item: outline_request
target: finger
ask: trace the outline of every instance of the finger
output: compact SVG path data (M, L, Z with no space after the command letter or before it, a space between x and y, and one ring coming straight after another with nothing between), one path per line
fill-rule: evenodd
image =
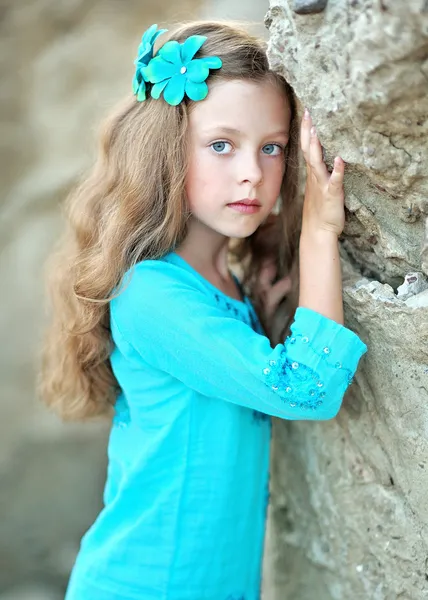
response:
M310 133L310 146L309 163L318 181L321 182L326 179L329 175L325 164L323 160L322 149L320 142L317 135L316 128L312 126Z
M312 126L310 130L310 146L309 153L310 161L309 161L312 166L315 166L322 162L322 149L320 144L315 126Z
M292 280L290 276L286 276L274 284L269 291L267 299L267 306L266 308L268 313L272 312L278 305L287 294L291 291L292 287Z
M274 284L271 289L273 296L280 299L290 292L292 288L292 280L290 276L286 276Z
M310 161L309 160L310 138L310 132L312 124L312 120L308 110L306 108L302 118L301 127L301 131L300 136L302 153L303 153L306 162Z
M334 167L329 180L329 188L333 191L339 191L341 192L343 184L344 178L344 166L345 166L344 162L340 157L336 157L334 161Z
M275 261L270 260L264 262L260 272L259 278L259 282L262 286L271 285L276 275L277 268L275 262Z

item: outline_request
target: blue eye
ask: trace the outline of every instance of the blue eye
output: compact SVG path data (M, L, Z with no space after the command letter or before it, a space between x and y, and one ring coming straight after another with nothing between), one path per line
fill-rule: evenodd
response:
M231 147L231 144L228 142L222 141L218 141L211 144L211 148L218 154L224 154L228 153L227 150L227 146Z
M263 147L263 149L264 153L270 156L277 156L283 153L283 147L278 144L268 144Z

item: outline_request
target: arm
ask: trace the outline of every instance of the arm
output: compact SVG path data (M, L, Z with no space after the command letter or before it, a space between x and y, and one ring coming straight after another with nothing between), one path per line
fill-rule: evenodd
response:
M250 326L218 306L213 298L190 273L174 265L158 260L147 260L136 265L128 285L111 301L111 323L114 340L123 354L135 364L142 360L148 365L172 376L200 394L237 404L284 419L320 420L333 418L338 412L343 397L366 347L356 334L334 321L304 306L297 309L289 338L273 348L268 338L255 332Z
M344 175L344 163L340 157L336 157L332 174L328 172L322 156L322 149L309 113L305 111L301 128L301 147L306 163L306 182L299 253L300 259L300 288L299 305L313 310L341 324L344 322L343 309L341 264L339 255L338 238L343 229L345 220L343 183Z
M325 231L309 234L305 231L302 231L299 250L300 260L300 275L299 306L309 308L341 324L344 324L342 292L342 278L337 236L334 232Z

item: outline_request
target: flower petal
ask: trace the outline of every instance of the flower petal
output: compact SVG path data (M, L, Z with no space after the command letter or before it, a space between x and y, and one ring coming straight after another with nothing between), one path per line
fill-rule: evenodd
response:
M138 101L144 101L146 98L146 86L144 81L142 81L138 89L137 98Z
M159 99L160 96L162 92L170 80L169 79L165 79L165 80L158 83L155 83L152 87L151 92L151 96L155 99Z
M152 53L153 51L153 46L157 38L164 33L168 31L167 29L159 29L152 37L150 43L152 47Z
M138 90L141 82L141 78L138 77L138 73L137 72L134 76L132 84L133 89L133 93L136 94L138 93Z
M208 93L208 87L205 82L197 83L190 80L186 80L185 90L186 94L191 100L195 101L199 101L205 99Z
M152 39L157 29L157 24L152 24L143 34L142 39L142 43L144 44L149 43L147 44L152 44L153 40Z
M197 83L203 82L208 77L209 73L209 68L203 63L201 59L196 59L187 64L187 68L186 77L191 81Z
M194 35L187 38L181 46L181 58L183 65L187 65L193 58L194 56L201 47L208 37L199 35Z
M134 62L135 66L145 65L147 64L151 57L151 50L152 52L151 46L146 44L147 45L140 44L139 49L138 47L137 57Z
M157 83L173 76L177 74L178 69L177 66L165 61L161 56L157 56L149 62L148 67L143 67L141 70L144 78L152 83Z
M196 59L204 63L204 65L208 67L210 69L217 69L222 67L222 61L219 57L213 56L209 56L211 57L204 57L200 59Z
M159 50L158 55L162 57L166 61L173 64L181 67L180 44L176 40L172 40L165 43Z
M153 56L153 46L156 40L161 34L166 32L166 29L161 29L158 31L156 31L157 25L153 25L142 35L142 40L138 48L136 61L135 59L134 64L142 66L146 66L149 61Z
M186 77L180 74L173 76L169 81L165 88L163 96L166 102L174 106L178 105L182 100L184 96L184 92L186 81Z

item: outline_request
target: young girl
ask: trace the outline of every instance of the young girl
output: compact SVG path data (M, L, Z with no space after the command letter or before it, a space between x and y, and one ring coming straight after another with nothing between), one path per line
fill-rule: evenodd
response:
M43 397L66 418L84 418L115 411L108 449L109 462L103 510L84 537L68 587L66 600L254 600L260 599L262 555L267 507L271 415L282 419L323 420L334 418L366 346L353 332L344 327L338 237L344 227L343 160L337 158L331 175L323 162L321 147L307 111L301 122L300 144L308 168L303 214L297 203L297 157L299 138L294 95L289 85L269 68L263 43L239 28L225 24L200 22L182 25L166 35L153 26L145 33L137 55L133 94L108 123L101 141L99 159L91 175L74 194L69 205L70 230L53 277L54 319L46 346L43 379ZM279 343L273 327L287 301L288 277L299 257L299 303L282 322ZM241 282L228 266L231 257L239 261Z

